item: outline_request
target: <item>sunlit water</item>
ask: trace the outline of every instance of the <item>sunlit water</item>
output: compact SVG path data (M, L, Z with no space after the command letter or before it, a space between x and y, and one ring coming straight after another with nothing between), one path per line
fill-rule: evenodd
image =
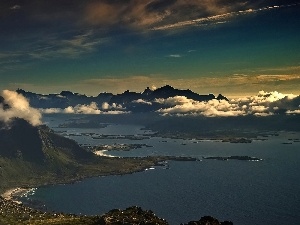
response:
M232 220L235 225L272 224L298 224L300 220L300 193L299 189L300 179L300 143L287 140L291 138L299 138L299 134L282 133L278 136L270 136L266 141L255 141L250 144L241 144L225 143L217 141L206 141L171 139L157 137L143 140L119 140L93 139L89 136L69 136L82 144L88 144L95 145L99 144L128 143L148 144L154 147L145 147L127 152L115 151L107 152L113 156L121 156L125 157L153 155L168 155L197 157L201 161L191 162L168 162L168 167L158 167L142 172L126 175L90 178L74 184L46 186L37 189L30 199L38 201L45 205L48 210L62 211L68 213L87 214L91 215L104 213L114 208L124 208L134 205L140 206L144 209L151 209L159 216L164 218L172 224L176 224L198 219L205 215L210 215L222 220ZM118 125L111 125L101 129L77 129L55 128L55 130L67 130L67 134L74 133L78 134L90 132L100 134L142 134L146 132L138 126ZM233 156L231 155L252 156L264 159L260 161L245 161L233 160L223 161L202 159L203 156ZM290 142L293 144L281 144L285 142ZM55 124L53 120L50 124Z

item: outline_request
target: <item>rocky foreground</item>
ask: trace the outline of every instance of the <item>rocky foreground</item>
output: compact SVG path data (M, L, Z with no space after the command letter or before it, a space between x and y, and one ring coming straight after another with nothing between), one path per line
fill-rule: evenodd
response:
M10 200L6 200L0 196L0 225L49 225L47 224L55 225L65 225L69 224L76 225L116 225L120 224L125 225L168 225L168 222L165 220L156 216L152 211L148 210L143 210L139 207L136 206L130 207L124 210L114 209L103 215L92 216L68 214L60 213L52 213L44 212L27 207L23 205ZM192 221L181 225L233 225L233 223L228 221L220 222L216 219L210 216L206 216L197 221Z

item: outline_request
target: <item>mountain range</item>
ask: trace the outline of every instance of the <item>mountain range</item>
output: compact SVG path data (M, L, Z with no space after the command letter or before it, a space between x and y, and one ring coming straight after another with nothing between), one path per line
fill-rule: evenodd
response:
M94 101L97 105L101 105L104 103L119 105L128 110L132 112L146 112L158 110L161 106L160 104L155 102L155 99L166 99L170 97L180 96L184 96L189 99L197 101L208 101L214 99L220 100L224 100L229 101L226 97L220 94L216 98L216 96L212 94L202 95L196 93L188 89L186 90L180 90L173 87L169 85L165 85L165 86L152 90L148 87L142 92L133 92L128 90L121 94L101 93L97 96L88 96L83 94L75 93L68 91L63 91L58 94L50 94L46 95L42 94L38 94L30 92L20 89L17 90L17 93L21 94L29 100L31 106L35 108L59 108L63 109L70 106L74 107L77 105L89 104ZM143 104L138 104L142 102Z

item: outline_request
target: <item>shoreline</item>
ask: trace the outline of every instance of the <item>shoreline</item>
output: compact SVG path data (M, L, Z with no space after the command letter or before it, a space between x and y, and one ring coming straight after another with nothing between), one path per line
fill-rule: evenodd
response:
M17 187L15 188L11 188L7 190L1 194L1 197L6 200L16 202L14 203L22 204L22 202L15 199L18 197L22 197L24 195L28 194L29 192L34 190L36 188L29 188Z
M82 181L91 178L96 177L117 176L121 176L135 173L144 172L151 169L156 166L161 167L162 167L166 166L166 162L169 161L200 161L199 159L191 157L185 157L163 156L158 156L154 162L150 164L136 168L130 171L123 171L125 172L115 171L108 173L110 174L103 173L105 174L91 175L83 176L75 178L66 179L65 181L51 181L41 184L36 183L36 185L29 185L26 187L20 187L9 188L0 192L0 196L4 199L8 201L11 201L18 204L23 204L23 202L16 199L23 196L36 189L40 187L51 185L68 184L70 184ZM117 157L113 157L101 156L103 157L110 158L110 159L115 158L119 158ZM142 157L142 159L152 158L150 157ZM35 207L30 207L33 208Z

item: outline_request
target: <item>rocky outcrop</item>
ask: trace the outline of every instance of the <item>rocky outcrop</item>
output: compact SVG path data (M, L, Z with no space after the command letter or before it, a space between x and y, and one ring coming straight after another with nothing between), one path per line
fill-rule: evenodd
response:
M234 224L230 221L219 222L218 220L210 216L203 216L205 217L200 217L202 218L198 221L191 221L187 223L183 224L180 225L232 225Z
M54 212L50 213L37 210L31 208L15 202L11 200L7 200L0 197L0 224L9 224L13 225L26 224L41 224L45 225L56 224L62 224L79 225L83 224L88 225L154 225L168 225L169 223L165 220L157 216L150 210L143 210L142 208L135 206L130 207L124 210L114 209L103 215L90 216L59 213ZM192 221L181 225L233 225L233 223L228 221L220 222L216 219L210 216L206 216L197 221Z
M235 160L250 161L261 161L262 159L256 157L244 156L234 156L222 157L216 156L218 157L203 157L203 159L207 159L220 160L224 161L231 160Z
M140 224L147 225L156 225L154 224L161 225L168 225L167 221L158 217L150 210L142 210L142 208L135 206L128 208L124 210L115 209L110 211L104 215L103 216L102 218L104 219L106 225L118 224L135 225L142 225Z

